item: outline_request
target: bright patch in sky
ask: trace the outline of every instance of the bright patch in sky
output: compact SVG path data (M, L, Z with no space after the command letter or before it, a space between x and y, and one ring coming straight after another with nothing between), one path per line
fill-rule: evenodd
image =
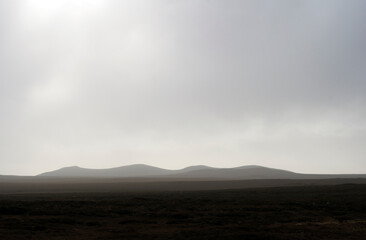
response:
M72 81L72 79L60 78L56 77L45 82L34 86L30 89L29 98L30 104L34 107L50 107L69 103L72 99L75 90L75 86Z

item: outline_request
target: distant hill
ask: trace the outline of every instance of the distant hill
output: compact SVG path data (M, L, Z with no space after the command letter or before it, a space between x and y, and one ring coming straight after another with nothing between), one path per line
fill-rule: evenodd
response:
M176 176L183 177L188 178L186 177L193 178L209 178L232 179L293 179L298 178L299 174L293 172L259 166L242 166L244 167L230 168L214 168L194 170L188 172L178 173L177 172Z
M170 174L170 170L164 169L142 164L137 164L133 165L107 169L91 169L83 168L76 166L62 168L54 171L43 173L37 176L54 177L105 177L109 178L120 177L134 177L155 176L166 175Z
M150 177L173 178L185 179L189 178L198 179L227 179L236 180L259 179L315 179L338 178L366 178L366 175L359 174L355 175L350 174L348 175L303 174L296 173L289 171L278 169L269 168L261 166L252 165L233 168L215 168L201 165L188 167L178 170L169 170L142 164L136 164L134 165L124 166L115 168L105 169L88 169L75 166L62 168L58 170L43 173L37 176L40 177L57 177L66 178L70 177L77 178L81 177L96 178L115 178Z

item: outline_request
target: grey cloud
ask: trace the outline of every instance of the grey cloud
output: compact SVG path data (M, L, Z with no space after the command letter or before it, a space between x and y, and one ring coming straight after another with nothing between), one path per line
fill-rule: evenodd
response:
M362 1L112 1L65 1L55 4L45 1L2 1L0 11L7 12L1 18L0 62L0 108L6 117L0 120L0 130L7 133L0 137L3 150L0 157L4 164L4 172L34 173L67 165L81 165L85 167L110 167L140 162L171 168L177 168L192 164L204 164L216 166L235 166L249 164L259 164L299 171L318 172L351 172L364 171L362 144L365 138L365 46L366 30L364 26L366 4ZM15 165L28 163L26 170L17 170ZM333 168L327 169L320 161L328 163L334 161Z

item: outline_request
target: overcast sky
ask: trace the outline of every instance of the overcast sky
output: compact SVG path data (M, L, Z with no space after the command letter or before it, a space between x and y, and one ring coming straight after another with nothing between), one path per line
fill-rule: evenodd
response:
M307 173L366 173L366 0L267 1L217 0L120 0L0 0L0 174L31 175L72 165L89 168L107 168L140 163L171 169L201 164L217 167L232 167L253 164Z

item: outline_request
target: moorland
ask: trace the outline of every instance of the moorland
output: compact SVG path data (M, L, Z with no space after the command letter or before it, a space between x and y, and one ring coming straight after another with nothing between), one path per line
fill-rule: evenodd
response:
M131 188L103 188L103 184L99 185L100 189L93 192L91 183L80 184L73 188L65 183L56 191L50 193L50 187L55 187L58 183L54 182L32 191L38 183L17 183L23 186L19 192L4 191L4 185L0 195L0 239L168 239L267 239L276 240L295 239L299 240L342 239L355 240L366 239L366 184L364 179L347 180L347 183L333 178L333 180L306 180L298 182L286 182L286 180L267 181L267 185L263 184L265 180L238 181L237 189L229 189L228 186L233 186L233 182L223 183L213 181L197 189L195 181L169 183L165 182L152 182L152 189L142 181L125 183ZM87 186L88 191L79 191ZM134 191L133 184L138 188Z

